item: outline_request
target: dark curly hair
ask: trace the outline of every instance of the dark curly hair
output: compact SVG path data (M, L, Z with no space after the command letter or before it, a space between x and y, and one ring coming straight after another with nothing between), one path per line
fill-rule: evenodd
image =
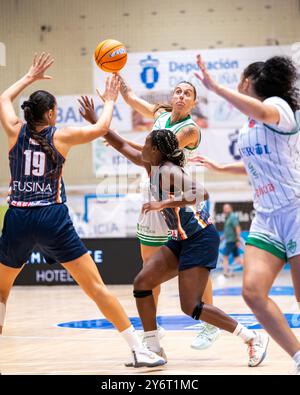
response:
M27 123L28 127L30 131L30 135L33 139L39 143L43 150L46 154L53 162L55 165L57 162L57 154L54 149L42 135L36 131L36 125L44 123L44 114L49 110L55 108L56 101L54 96L48 92L41 90L35 92L30 95L29 100L25 101L21 106L24 111L24 117Z
M269 97L276 96L280 97L286 101L291 107L294 112L300 108L299 95L299 90L296 86L298 76L297 73L297 69L291 58L284 56L275 56L264 62L256 62L249 65L243 72L244 78L250 78L253 83L253 87L255 92L260 98L265 99Z
M152 145L158 148L159 151L161 152L165 159L173 163L178 166L183 167L185 163L185 156L183 150L179 149L178 142L175 134L169 130L165 129L156 130L152 131L150 135L152 140Z

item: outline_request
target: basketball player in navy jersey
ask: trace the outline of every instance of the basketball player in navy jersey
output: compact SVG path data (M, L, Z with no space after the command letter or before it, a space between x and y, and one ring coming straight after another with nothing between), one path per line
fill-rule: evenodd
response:
M146 348L141 342L118 300L108 291L101 278L96 266L76 232L69 217L62 175L63 166L70 149L75 145L87 143L105 134L111 122L114 105L118 95L120 82L117 76L108 78L103 96L104 106L101 116L94 125L79 127L67 127L59 130L55 127L57 108L55 97L50 93L40 90L32 93L22 106L26 123L22 123L14 111L13 102L22 91L36 81L52 79L44 73L54 62L49 54L43 53L39 56L35 55L32 65L26 75L11 86L0 97L0 120L8 139L11 178L8 202L9 206L4 222L3 232L0 242L0 333L2 333L8 296L15 279L35 248L39 249L49 264L59 262L96 304L106 318L116 327L128 344L132 352L132 363L134 367L163 365L166 361Z
M135 164L144 167L150 177L150 186L153 200L143 205L143 212L158 211L162 213L169 228L172 232L172 239L151 256L148 262L136 277L134 283L134 295L145 333L144 339L149 349L165 357L160 342L156 319L156 306L153 295L153 289L162 283L178 276L181 307L183 312L197 321L201 320L240 337L248 346L249 358L249 367L259 366L265 357L268 344L268 336L251 331L214 306L203 302L203 296L211 270L215 268L217 263L219 247L219 235L211 221L210 216L201 202L207 199L208 195L204 188L184 172L183 167L185 160L183 150L179 149L179 143L174 133L166 129L161 129L150 132L141 151L132 147L128 141L113 131L108 132L105 136L106 141L114 148ZM196 205L197 209L192 208Z

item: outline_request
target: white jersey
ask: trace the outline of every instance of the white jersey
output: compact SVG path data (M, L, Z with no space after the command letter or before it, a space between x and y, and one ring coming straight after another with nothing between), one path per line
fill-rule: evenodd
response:
M137 228L137 235L141 242L143 244L155 246L164 244L168 239L169 230L161 213L157 211L151 211L144 214L140 213ZM152 130L165 129L171 130L172 132L176 134L184 127L191 125L196 127L199 132L198 142L194 147L190 147L183 149L187 159L199 145L201 138L200 130L197 124L192 119L190 116L172 125L170 124L171 116L171 112L165 112L157 118L153 126ZM150 180L148 174L145 172L142 177L141 186L141 190L143 197L143 203L148 202L154 199L151 193L150 186Z
M280 120L278 125L267 125L252 119L247 122L241 130L239 136L239 149L254 190L254 207L258 212L267 213L272 213L286 206L300 204L300 124L298 127L293 111L286 101L278 97L271 97L264 101L265 104L274 105L278 110L280 114Z
M190 115L186 117L186 118L171 125L171 112L164 112L157 118L153 126L152 130L166 129L171 131L175 134L176 134L183 128L188 126L192 126L196 127L199 132L198 137L198 141L196 145L197 146L190 147L186 147L183 149L186 159L187 159L192 155L194 150L199 146L201 140L201 136L199 126L193 120Z

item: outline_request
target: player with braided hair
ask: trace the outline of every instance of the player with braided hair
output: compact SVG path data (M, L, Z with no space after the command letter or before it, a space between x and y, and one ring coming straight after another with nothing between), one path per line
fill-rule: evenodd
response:
M259 365L265 357L268 344L268 337L247 329L216 307L203 301L203 296L209 276L210 271L216 267L218 256L220 239L208 213L202 203L208 198L208 193L199 183L195 183L192 177L186 174L182 167L185 159L183 150L179 149L177 138L171 130L153 130L148 136L141 152L130 145L123 137L112 131L108 132L105 137L108 143L135 164L144 167L150 176L150 186L153 199L143 205L142 211L146 213L152 211L161 212L168 227L172 233L172 238L153 255L134 280L134 295L144 330L144 339L149 349L165 357L164 351L161 347L156 320L156 307L153 295L153 289L159 285L177 276L179 283L179 293L182 311L197 321L201 320L238 336L249 346L249 366L253 367Z
M152 104L138 97L132 90L124 79L120 76L121 86L121 93L125 101L134 109L146 117L155 119L152 130L164 129L168 130L175 135L179 145L184 151L186 157L190 156L198 146L201 140L201 133L199 127L192 119L190 114L197 101L197 94L196 89L193 84L187 81L183 81L177 84L172 94L170 105L160 104ZM137 236L140 242L140 247L143 264L147 264L149 258L163 246L168 240L168 229L164 220L160 212L152 211L145 213L140 213L137 225ZM220 332L217 327L201 322L199 333L192 343L191 347L198 350L205 349L211 346L217 338ZM81 115L87 120L93 124L96 120L96 115L94 111L93 104L88 98L82 97L81 103L82 107ZM145 172L142 177L141 188L144 203L149 200L150 190L148 174ZM213 300L211 279L209 278L203 298L206 303L212 304ZM127 139L128 144L137 150L142 151L143 146ZM156 305L157 305L160 292L160 285L153 292ZM161 338L164 334L164 329L159 326L159 331Z

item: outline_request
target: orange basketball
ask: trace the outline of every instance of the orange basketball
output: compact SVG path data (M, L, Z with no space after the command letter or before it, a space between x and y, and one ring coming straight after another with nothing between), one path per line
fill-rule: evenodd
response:
M99 43L94 53L94 58L96 63L101 70L108 72L117 72L121 70L125 66L127 59L127 54L126 47L120 42L116 40L111 39L107 39Z

